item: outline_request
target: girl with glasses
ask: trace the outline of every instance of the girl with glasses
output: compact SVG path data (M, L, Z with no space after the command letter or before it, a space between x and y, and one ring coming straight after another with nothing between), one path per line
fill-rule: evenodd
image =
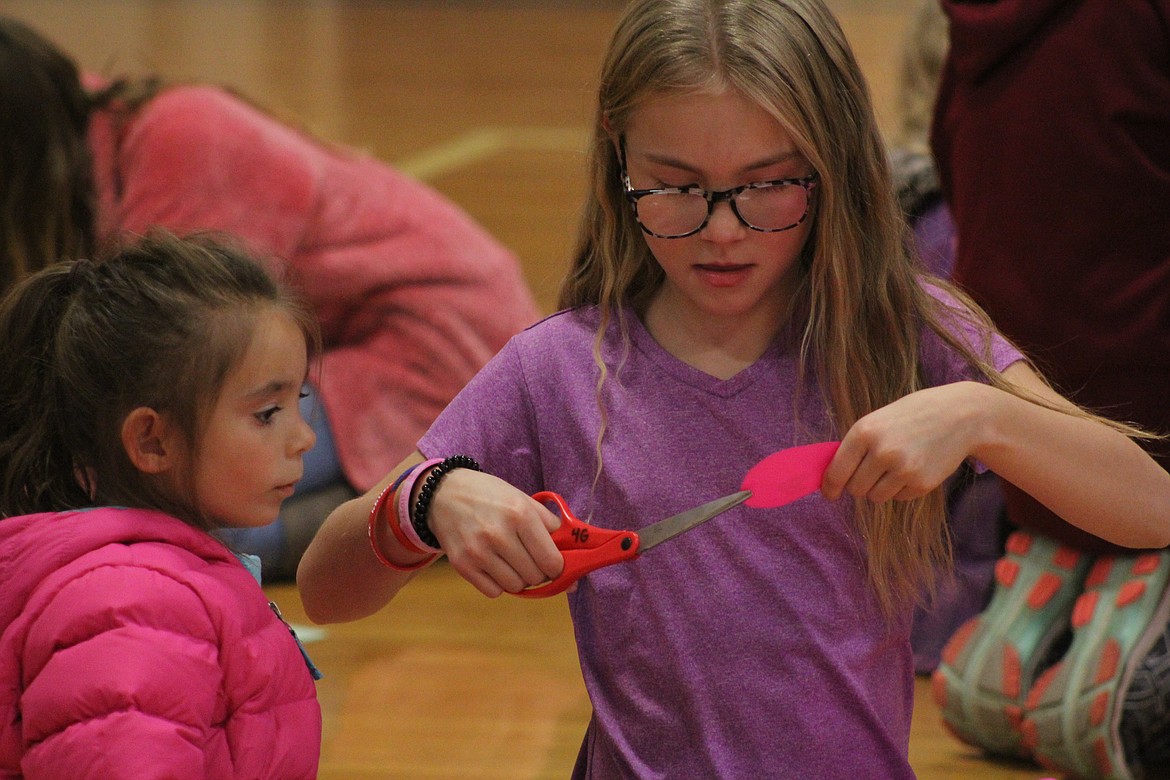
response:
M425 563L444 552L457 572L490 597L555 577L563 562L548 533L559 519L529 494L551 489L596 526L634 529L736 490L754 463L791 445L841 439L815 494L775 509L739 506L636 561L594 571L568 597L593 714L576 767L577 778L727 777L907 778L913 671L909 638L915 595L945 568L949 554L941 485L968 459L1017 483L1080 526L1126 545L1170 542L1170 478L1130 438L1141 433L1091 416L1054 394L966 297L941 281L927 279L909 256L886 157L862 76L835 19L819 0L634 0L617 27L603 66L590 165L593 178L576 253L561 295L562 311L514 338L441 415L406 461L374 490L334 511L303 559L298 578L309 616L322 621L355 619L380 609Z

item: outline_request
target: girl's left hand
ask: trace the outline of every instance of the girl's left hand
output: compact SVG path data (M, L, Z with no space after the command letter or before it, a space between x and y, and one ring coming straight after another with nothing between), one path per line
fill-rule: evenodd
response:
M980 429L980 397L988 386L973 382L961 382L919 390L862 417L846 433L823 478L821 493L832 501L846 493L878 503L893 500L910 500L927 494L948 478L973 451Z

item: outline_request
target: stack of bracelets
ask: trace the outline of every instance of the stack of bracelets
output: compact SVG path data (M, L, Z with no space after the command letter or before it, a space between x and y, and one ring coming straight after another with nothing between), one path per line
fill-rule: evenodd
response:
M463 454L441 459L431 459L408 469L381 493L371 509L368 526L370 542L375 555L384 566L400 571L413 571L428 565L442 552L438 541L429 527L428 516L431 501L440 482L447 473L459 467L479 471L481 466L472 458ZM386 557L377 541L377 524L388 502L396 506L395 518L388 520L388 524L397 541L410 552L430 555L419 562L405 566L394 563ZM416 481L423 472L426 476L413 509L409 507L410 496Z

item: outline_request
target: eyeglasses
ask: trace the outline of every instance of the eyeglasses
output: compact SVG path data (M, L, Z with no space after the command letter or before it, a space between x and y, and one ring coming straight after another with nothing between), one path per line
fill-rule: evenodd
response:
M703 230L718 202L728 201L734 214L743 225L758 232L773 233L791 229L802 223L807 216L813 191L819 181L817 172L801 178L790 178L757 182L721 191L711 191L695 186L636 189L632 187L626 166L625 140L623 135L619 140L621 156L621 174L626 197L633 207L636 220L644 232L656 237L670 239L691 236Z

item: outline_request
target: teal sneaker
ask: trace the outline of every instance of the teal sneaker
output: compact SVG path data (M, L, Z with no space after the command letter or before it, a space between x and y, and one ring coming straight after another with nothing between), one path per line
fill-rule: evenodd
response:
M1134 701L1126 713L1126 698L1135 674L1165 633L1170 614L1170 550L1143 554L1102 556L1092 566L1071 616L1073 639L1064 658L1042 674L1027 697L1022 728L1026 744L1041 765L1079 777L1115 780L1141 780L1146 774L1141 766L1127 759L1120 729L1122 718L1142 718L1142 711ZM1133 734L1146 724L1129 722L1128 729Z
M994 592L986 609L959 628L944 648L939 666L932 678L932 690L946 727L960 740L997 756L1030 759L1031 749L1021 729L1024 709L1031 687L1041 673L1057 659L1068 644L1071 615L1092 561L1090 556L1046 538L1018 530L1007 539L1004 557L996 565Z

